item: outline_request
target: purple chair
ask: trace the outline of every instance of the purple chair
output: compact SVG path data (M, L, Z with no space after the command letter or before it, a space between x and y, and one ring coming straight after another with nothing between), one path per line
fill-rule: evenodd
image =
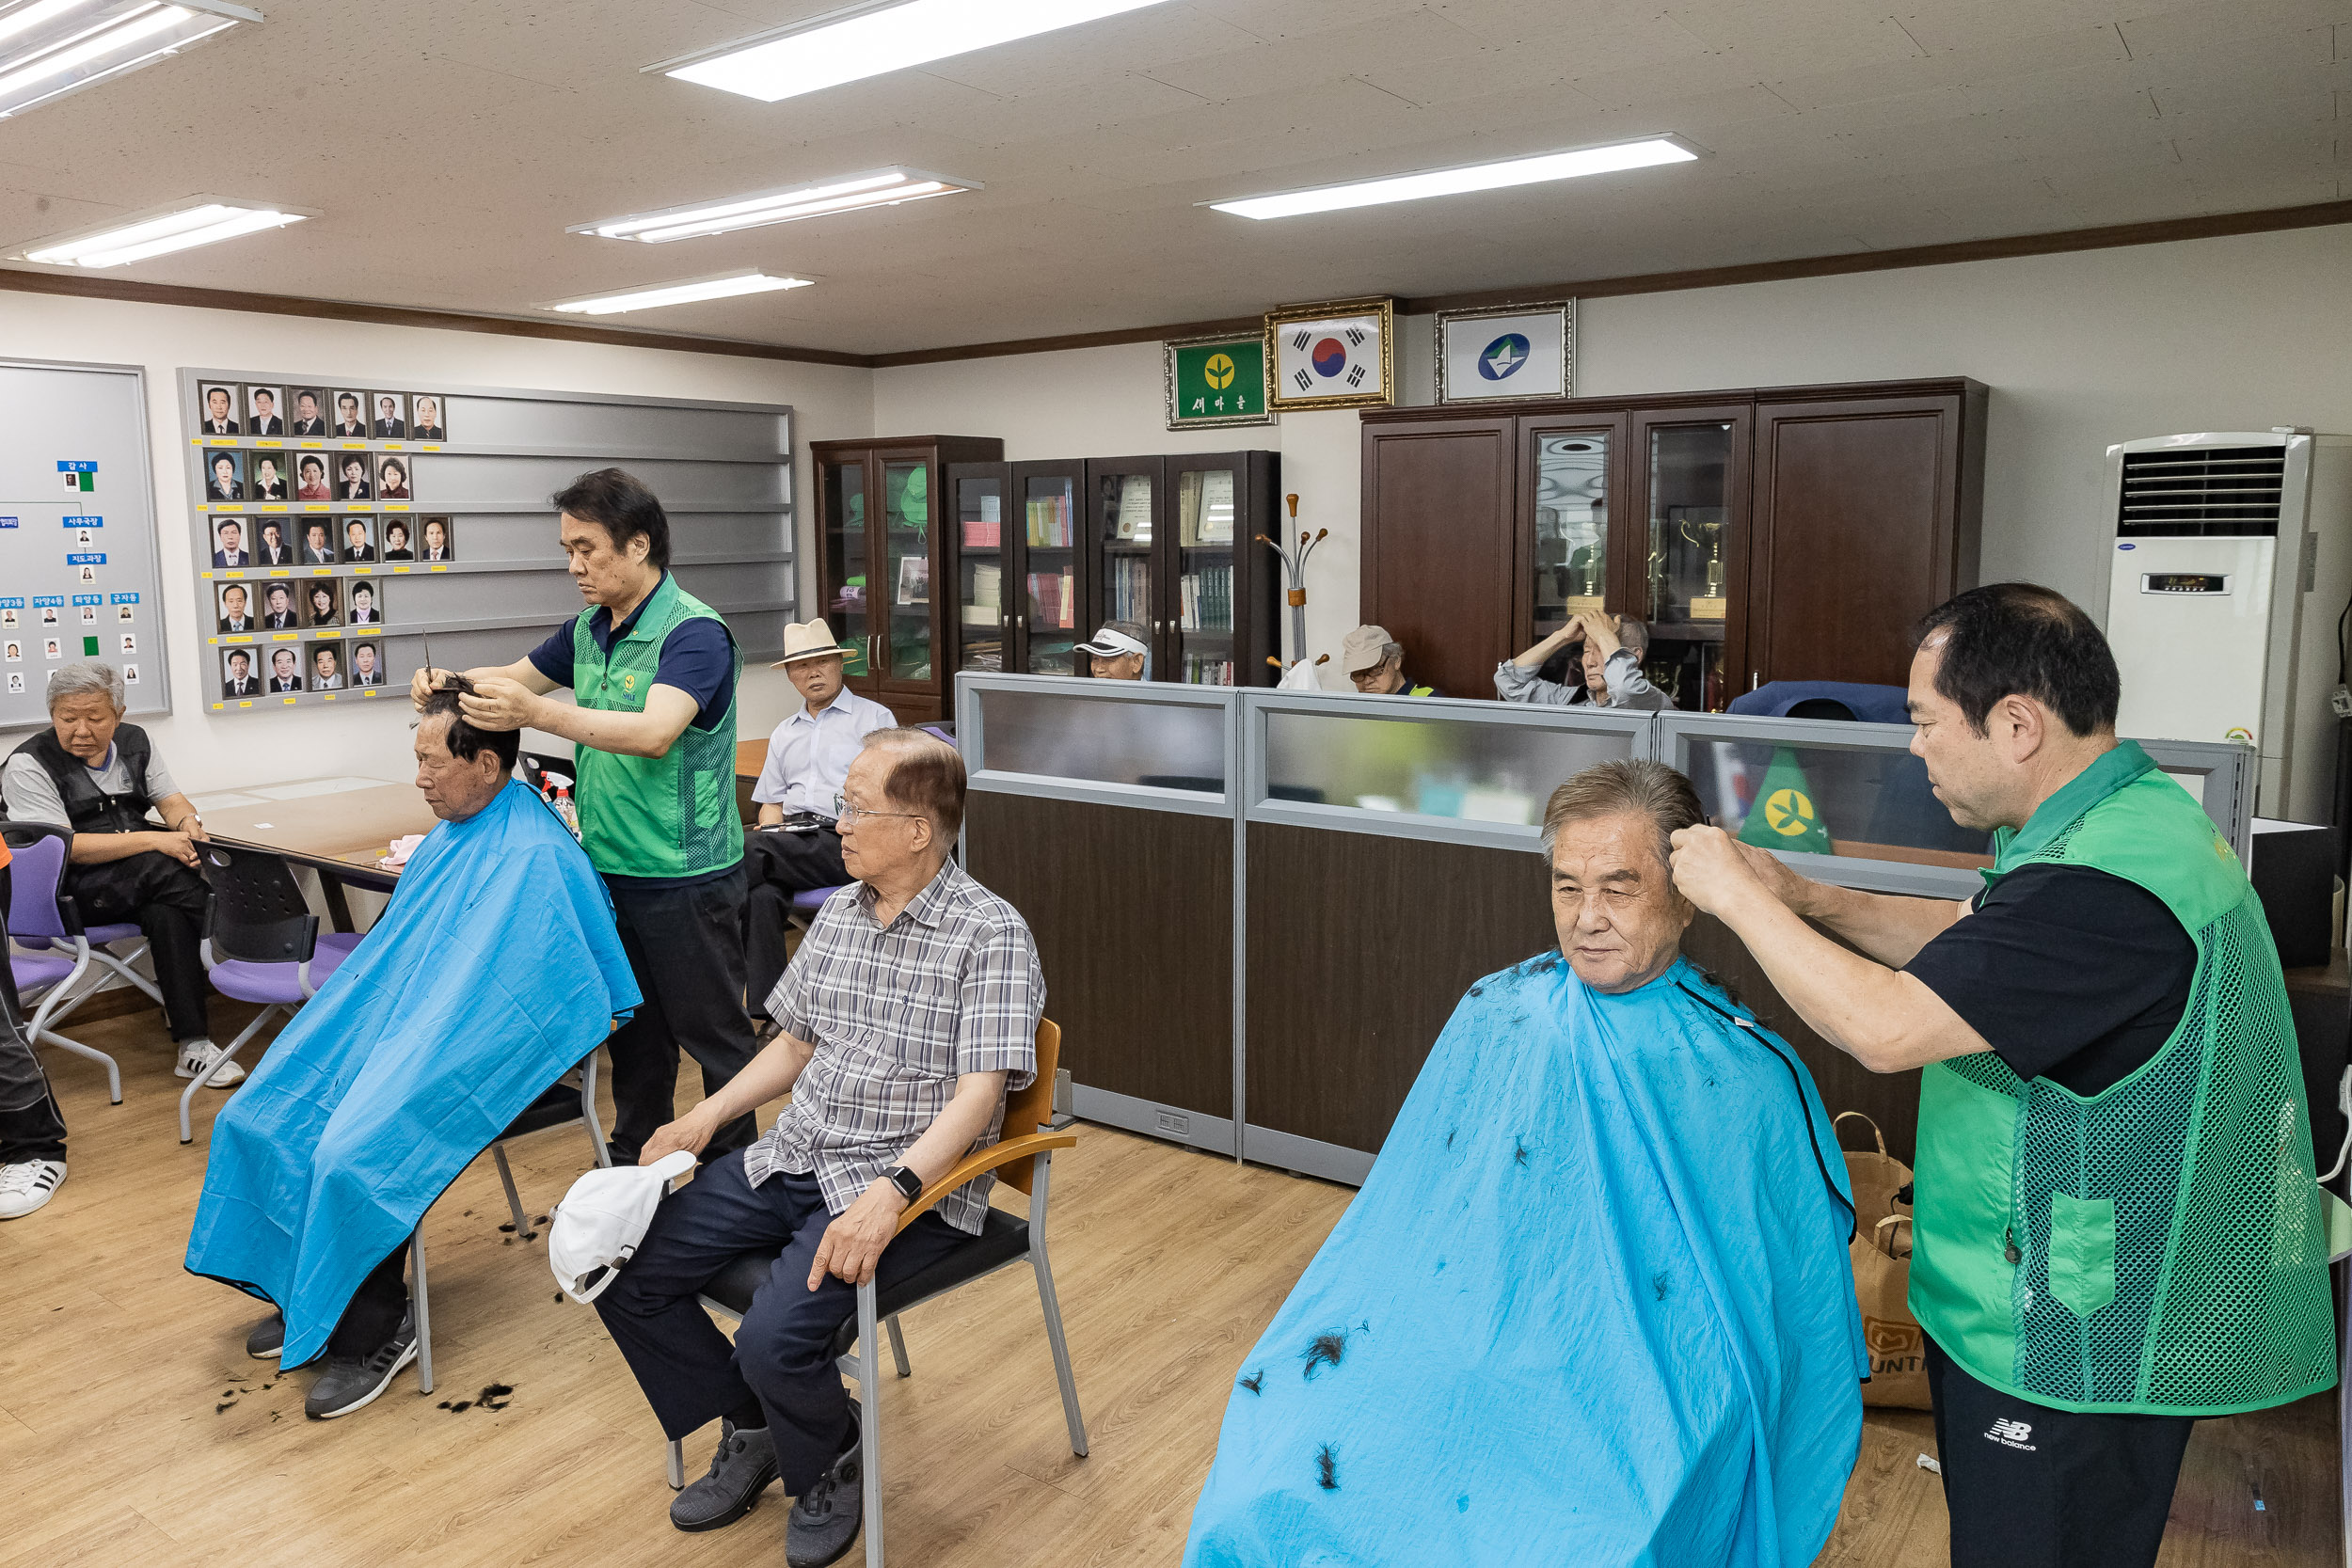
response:
M362 942L360 935L321 932L287 866L276 857L208 842L200 848L213 892L207 907L203 951L209 979L215 990L231 999L262 1005L255 1018L184 1090L178 1105L180 1143L192 1142L190 1109L194 1097L263 1025L282 1011L290 1017Z
M6 823L5 835L13 858L8 935L34 951L8 953L8 961L21 996L30 1005L38 995L40 999L27 1022L27 1037L36 1044L46 1042L103 1065L107 1075L110 1102L122 1102L119 1064L110 1055L56 1033L50 1025L73 1006L72 990L89 970L94 953L72 899L59 892L72 836L70 831L45 824Z

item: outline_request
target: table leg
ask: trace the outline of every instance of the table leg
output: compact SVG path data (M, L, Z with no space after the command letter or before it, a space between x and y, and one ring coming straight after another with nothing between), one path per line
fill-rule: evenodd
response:
M319 873L322 894L335 930L342 933L351 933L355 928L342 879L321 869Z

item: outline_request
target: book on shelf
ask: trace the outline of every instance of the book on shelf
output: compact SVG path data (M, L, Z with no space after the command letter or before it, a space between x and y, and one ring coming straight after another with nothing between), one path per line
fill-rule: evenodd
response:
M1068 571L1029 573L1027 582L1031 617L1039 629L1066 629L1073 626L1076 608L1073 574Z
M1029 546L1039 547L1068 547L1073 544L1073 525L1072 497L1066 493L1029 496L1026 503L1025 540Z
M1180 625L1184 630L1229 632L1232 629L1232 565L1206 565L1183 575L1180 580Z
M992 518L974 519L968 518L961 523L963 547L995 549L1001 547L1001 522Z

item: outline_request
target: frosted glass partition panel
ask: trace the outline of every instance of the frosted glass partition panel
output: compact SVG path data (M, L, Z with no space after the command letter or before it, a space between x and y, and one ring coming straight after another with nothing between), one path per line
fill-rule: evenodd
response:
M1226 792L1228 709L1222 703L1193 705L1072 694L1062 690L983 689L971 693L977 698L984 739L981 766L988 772L1009 772L1095 783L1171 789L1217 796Z
M1551 791L1571 774L1599 762L1646 753L1646 737L1636 728L1591 732L1493 721L1491 707L1473 720L1272 709L1264 713L1264 796L1266 800L1529 829L1539 827L1544 805Z
M1990 833L1959 828L1931 789L1924 763L1907 752L1909 729L1887 726L1901 737L1904 750L1690 737L1681 766L1692 780L1708 821L1748 843L1788 851L1973 869L1993 864Z

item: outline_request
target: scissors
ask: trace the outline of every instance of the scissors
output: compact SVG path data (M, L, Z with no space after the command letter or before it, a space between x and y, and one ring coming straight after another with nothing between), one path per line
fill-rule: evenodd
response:
M454 690L467 695L479 695L478 689L468 676L453 671L440 671L443 680L434 686L435 690ZM433 662L430 651L429 633L421 633L423 642L425 667L429 673L438 668Z

